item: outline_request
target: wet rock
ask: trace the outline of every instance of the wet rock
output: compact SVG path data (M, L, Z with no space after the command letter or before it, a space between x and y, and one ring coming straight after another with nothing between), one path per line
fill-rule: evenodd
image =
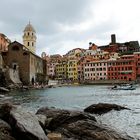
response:
M101 115L108 112L112 110L116 110L119 111L124 109L128 109L128 108L118 105L114 104L102 103L97 103L99 104L94 104L84 109L84 112L92 113L96 114Z
M0 98L4 98L6 96L1 94L0 93Z
M0 104L0 118L6 121L8 120L10 113L13 107L12 104L13 103L7 102L6 103L2 104L4 103Z
M37 115L36 115L40 124L43 129L46 128L43 126L46 126L47 121L47 117L44 115L39 114Z
M0 119L0 140L15 140L15 139L12 135L12 130L10 125L4 121Z
M74 122L78 120L90 119L94 121L96 121L95 117L83 112L77 111L73 111L63 110L52 108L50 109L46 107L44 108L42 108L38 110L36 114L41 114L46 115L46 116L49 120L49 125L48 123L47 129L53 130L59 126L64 125L69 123Z
M39 124L37 117L29 112L26 111L21 108L17 107L18 108L13 108L10 113L9 120L9 124L11 125L16 138L22 140L48 140L48 139L43 130Z
M50 133L46 136L48 136L49 140L62 140L62 135L59 133Z
M71 123L69 123L69 124L63 127L59 127L57 130L54 131L60 132L64 135L68 137L71 137L75 139L82 140L131 140L131 138L127 136L121 136L121 134L119 134L115 131L109 128L99 124L96 122L94 122L90 120L81 120Z
M9 92L9 89L8 89L4 87L0 87L0 92Z
M123 136L119 134L115 131L110 128L107 127L100 124L96 121L95 117L84 112L80 112L56 109L54 108L50 108L44 107L46 108L42 108L37 111L37 114L42 114L47 116L47 118L51 118L51 121L47 128L48 129L55 133L61 133L63 138L63 139L68 140L131 140L133 139L128 136Z

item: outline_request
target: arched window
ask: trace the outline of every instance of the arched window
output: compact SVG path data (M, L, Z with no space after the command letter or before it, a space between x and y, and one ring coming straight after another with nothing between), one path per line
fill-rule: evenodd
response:
M32 46L34 46L34 43L32 41Z
M28 33L28 37L30 35L29 31Z
M28 47L30 45L29 41L28 43Z

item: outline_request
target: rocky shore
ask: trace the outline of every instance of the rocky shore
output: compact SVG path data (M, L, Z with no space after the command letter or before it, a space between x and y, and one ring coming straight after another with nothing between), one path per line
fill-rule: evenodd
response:
M103 125L98 122L97 121L94 115L83 111L76 111L64 110L53 108L44 107L39 109L35 114L32 113L19 106L13 105L10 103L3 103L5 104L0 104L0 140L132 140L134 139L128 136L129 135L124 135L120 134L111 128L107 126ZM106 105L102 105L104 106L104 110L106 110ZM110 108L114 109L113 106L110 105ZM124 108L122 107L122 109L126 109Z

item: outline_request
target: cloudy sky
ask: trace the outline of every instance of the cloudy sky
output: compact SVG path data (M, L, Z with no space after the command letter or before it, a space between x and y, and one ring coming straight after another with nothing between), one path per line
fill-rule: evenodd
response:
M37 35L37 54L40 55L42 51L48 54L55 54L57 53L64 54L68 51L74 48L88 48L88 43L92 42L98 45L104 45L110 43L110 35L115 33L117 36L117 42L123 42L133 40L140 40L140 0L5 0L1 0L0 17L0 31L9 37L12 41L16 40L22 43L23 30L30 20L36 31Z

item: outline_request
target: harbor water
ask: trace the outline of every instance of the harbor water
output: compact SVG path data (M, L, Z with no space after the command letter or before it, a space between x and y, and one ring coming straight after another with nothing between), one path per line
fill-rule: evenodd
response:
M24 108L26 108L31 111L35 112L40 108L46 106L50 107L54 107L63 109L76 110L82 110L92 104L101 103L113 103L124 106L130 108L130 110L112 111L103 115L99 116L96 115L97 120L102 123L111 127L122 133L126 133L131 136L139 140L140 136L140 86L137 87L136 90L112 90L110 86L101 86L93 85L91 86L68 86L52 88L36 90L21 91L17 91L11 92L9 96L13 96L12 100L16 103L20 103Z

